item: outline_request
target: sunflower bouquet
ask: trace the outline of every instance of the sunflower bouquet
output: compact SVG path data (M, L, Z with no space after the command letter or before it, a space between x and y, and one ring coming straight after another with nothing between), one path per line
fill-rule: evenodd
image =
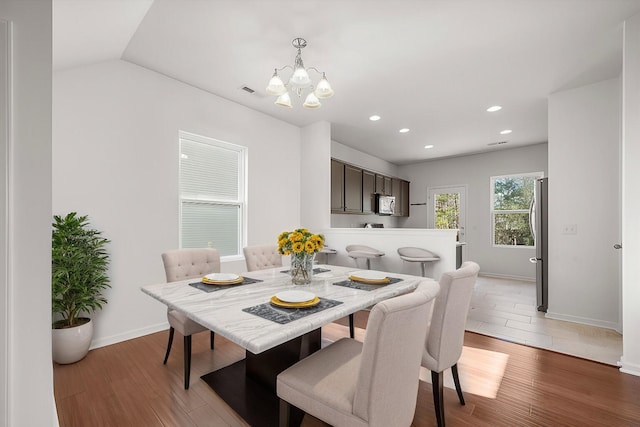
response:
M322 249L324 245L324 237L320 234L314 234L305 228L301 228L290 231L283 231L278 237L278 249L279 253L284 255L313 254Z
M320 234L314 234L305 228L302 228L291 231L283 231L278 237L278 250L280 254L287 255L291 255L291 266L290 273L294 284L307 284L311 282L313 271L313 263L314 255L324 247L324 237Z

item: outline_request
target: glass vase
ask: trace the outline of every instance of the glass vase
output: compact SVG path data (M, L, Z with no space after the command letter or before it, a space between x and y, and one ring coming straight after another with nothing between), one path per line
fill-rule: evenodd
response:
M315 253L311 254L304 252L299 254L291 254L291 260L290 273L293 284L298 285L310 284L313 276L313 272Z

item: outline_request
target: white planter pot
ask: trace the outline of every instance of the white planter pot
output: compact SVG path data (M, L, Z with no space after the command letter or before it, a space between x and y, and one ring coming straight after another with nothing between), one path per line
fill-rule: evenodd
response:
M88 352L91 342L93 334L93 323L90 318L88 322L79 326L63 329L52 329L52 355L55 362L61 364L68 364L76 362L84 358Z

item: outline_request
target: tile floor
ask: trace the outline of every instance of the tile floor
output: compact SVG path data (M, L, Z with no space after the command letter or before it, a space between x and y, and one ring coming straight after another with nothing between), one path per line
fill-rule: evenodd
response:
M545 318L544 313L536 311L535 283L494 277L479 277L476 283L466 326L467 330L526 345L547 349L616 366L622 353L622 336L612 330Z

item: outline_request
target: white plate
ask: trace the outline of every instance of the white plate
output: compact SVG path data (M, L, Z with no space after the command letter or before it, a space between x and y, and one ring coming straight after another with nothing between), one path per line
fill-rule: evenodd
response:
M240 276L236 274L228 273L212 273L205 276L203 276L207 279L211 281L221 282L237 280Z
M361 271L357 271L350 274L351 278L352 277L358 278L366 280L383 280L387 278L387 273L373 270L363 270Z
M308 301L314 299L316 295L310 292L297 290L289 290L287 291L283 291L276 294L275 293L275 297L281 301L293 303L300 303Z

